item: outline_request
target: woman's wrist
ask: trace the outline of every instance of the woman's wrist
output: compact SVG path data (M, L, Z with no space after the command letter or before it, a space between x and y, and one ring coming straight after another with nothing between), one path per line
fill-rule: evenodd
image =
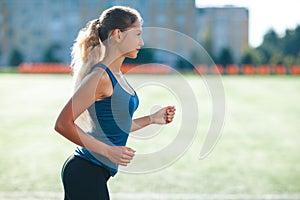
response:
M154 123L154 119L151 113L148 117L149 119L149 125L153 124Z
M106 157L108 157L108 154L110 153L108 153L110 150L109 151L110 147L110 146L106 144L101 142L103 145L101 145L101 146L98 153Z

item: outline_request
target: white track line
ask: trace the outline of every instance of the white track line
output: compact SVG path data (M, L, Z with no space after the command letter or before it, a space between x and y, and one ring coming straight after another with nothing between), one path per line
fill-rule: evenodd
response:
M148 200L300 200L300 194L186 194L156 193L115 193L111 195L111 200L139 200L143 199ZM35 200L39 199L54 200L59 200L63 199L63 194L59 192L0 192L0 199L7 200Z
M148 193L149 194L144 193L128 194L124 193L121 193L117 194L110 195L118 199L138 200L136 199L157 200L300 200L300 194L172 194Z

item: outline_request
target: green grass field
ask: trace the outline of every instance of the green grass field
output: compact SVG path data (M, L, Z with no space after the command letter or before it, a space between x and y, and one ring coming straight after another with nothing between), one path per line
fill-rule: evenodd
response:
M203 160L199 159L200 149L210 122L211 113L210 96L201 77L193 75L185 75L186 79L196 94L199 105L199 115L200 119L199 132L190 147L182 157L172 165L157 172L140 175L120 173L109 181L109 188L111 193L157 193L212 194L300 194L300 105L300 77L290 76L222 76L226 98L226 120L221 137L211 154ZM65 159L72 153L75 146L53 131L55 119L71 92L71 75L38 75L0 74L0 122L0 200L1 193L18 192L62 192L62 187L60 179L60 170ZM148 114L154 105L164 105L170 102L178 107L177 117L173 124L167 125L158 136L145 140L130 139L128 144L136 149L137 153L151 152L164 146L174 135L176 128L181 121L181 111L177 101L169 95L165 95L154 88L148 87L138 91L141 103L136 116ZM167 81L172 85L176 85L176 77L171 75L159 75L154 79ZM147 80L147 75L128 75L129 82ZM189 99L184 100L188 103Z

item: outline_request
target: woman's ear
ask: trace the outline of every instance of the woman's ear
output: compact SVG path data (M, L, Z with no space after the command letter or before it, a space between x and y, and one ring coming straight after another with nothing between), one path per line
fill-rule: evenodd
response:
M121 42L121 33L120 29L115 29L112 33L112 35L115 40L119 42L120 40Z

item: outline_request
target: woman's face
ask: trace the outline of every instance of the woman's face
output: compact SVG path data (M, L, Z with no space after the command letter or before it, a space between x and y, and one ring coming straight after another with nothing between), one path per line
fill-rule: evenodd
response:
M140 23L139 22L135 22L129 29L123 32L120 32L120 38L119 48L121 52L121 54L125 57L132 58L136 58L138 53L140 49L144 44L142 37L142 28Z

